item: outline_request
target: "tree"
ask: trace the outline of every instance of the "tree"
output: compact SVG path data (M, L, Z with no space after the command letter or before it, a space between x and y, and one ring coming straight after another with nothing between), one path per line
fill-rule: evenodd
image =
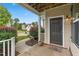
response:
M16 18L14 19L17 24L19 21L19 20L20 19Z
M7 9L2 6L0 6L0 25L6 25L11 19L11 15L8 11Z
M15 21L14 25L17 30L18 28L18 24L19 20L20 19L16 18L13 20Z
M22 30L22 23L18 23L18 29L21 30Z
M32 22L32 25L38 25L38 23L36 22Z
M37 27L38 25L38 23L36 22L32 22L33 27Z

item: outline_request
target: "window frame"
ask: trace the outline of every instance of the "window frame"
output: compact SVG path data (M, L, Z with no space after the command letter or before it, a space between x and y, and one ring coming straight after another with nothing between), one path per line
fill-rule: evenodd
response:
M72 42L79 48L79 45L75 42L75 38L74 37L75 37L74 33L75 29L74 31L75 27L74 29L74 23L75 23L79 22L79 18L78 17L75 21L74 19L72 26L73 26L72 30L73 28L73 37Z

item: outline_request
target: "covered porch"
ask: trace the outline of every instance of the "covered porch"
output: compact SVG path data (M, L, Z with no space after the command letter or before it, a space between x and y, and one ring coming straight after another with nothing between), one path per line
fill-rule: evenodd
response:
M37 56L35 55L40 56L46 56L44 55L51 56L58 56L56 55L65 56L70 56L71 54L70 50L69 49L70 44L69 41L70 43L71 29L71 23L70 25L71 19L67 20L66 19L67 17L71 17L71 4L65 4L57 3L59 4L55 3L49 3L51 4L47 3L49 4L34 3L30 3L26 4L28 3L22 3L24 4L20 4L29 10L33 12L39 16L38 27L38 44L37 44L32 48L28 51L26 51L18 55L19 56L34 56L32 55ZM52 18L56 19L54 18L60 18L61 16L62 21L59 22L61 23L60 26L62 23L62 26L61 30L62 30L61 34L58 35L53 38L49 38L53 36L50 35L52 34L50 30L50 24L52 27L52 25L52 24L49 20ZM58 40L59 42L53 41L49 39L57 39L57 38L61 40ZM44 30L44 33L41 32L41 26L43 26ZM56 27L55 26L58 26L58 25L53 25L54 27L53 26L54 31L55 30L58 31L55 29L54 28ZM42 44L43 44L42 46L38 46ZM56 44L53 43L55 42ZM61 35L62 33L62 37ZM62 13L63 12L65 13ZM42 25L41 24L42 22ZM60 27L57 27L58 28ZM68 30L70 31L67 31Z
M34 46L29 50L22 53L16 56L72 56L72 55L68 49L62 48L54 45L52 46L43 44L45 45L41 46L37 45Z
M66 6L67 4L62 4L62 3L47 3L47 4L44 4L44 3L29 3L27 4L27 3L20 4L29 10L36 14L39 16L39 20L38 20L38 42L43 42L43 43L50 44L50 39L49 38L50 38L50 33L49 32L50 32L50 29L49 29L50 27L49 26L50 26L50 23L49 23L50 21L49 21L49 17L63 17L63 20L67 15L64 17L64 14L61 13L59 13L60 11L58 13L55 14L58 14L58 15L51 15L53 12L51 13L50 10L56 9L57 10L57 8L59 9L59 8L62 9L63 7ZM42 29L41 29L42 26L44 28L44 32L42 33ZM63 29L63 32L64 32L64 29ZM71 9L68 8L69 10ZM50 14L48 14L50 12ZM48 15L51 15L51 16ZM61 14L59 15L59 14ZM58 13L59 13L59 14ZM64 25L63 25L64 26ZM63 35L63 34L62 35Z

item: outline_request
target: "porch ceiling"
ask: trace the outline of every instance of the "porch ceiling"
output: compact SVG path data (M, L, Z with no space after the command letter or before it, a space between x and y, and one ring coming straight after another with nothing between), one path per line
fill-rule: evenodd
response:
M22 3L21 5L30 10L36 13L36 14L40 14L39 13L49 9L52 8L60 6L65 4L67 3Z
M63 5L64 4L66 3L28 3L28 5L29 5L35 9L39 12L41 12L45 10L59 6Z

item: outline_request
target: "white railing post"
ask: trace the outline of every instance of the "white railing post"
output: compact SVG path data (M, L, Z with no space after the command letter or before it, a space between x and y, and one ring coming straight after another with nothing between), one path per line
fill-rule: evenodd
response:
M10 54L10 49L9 45L10 45L9 41L7 42L8 44L8 56L10 55L9 52Z
M15 38L13 36L13 38L5 40L0 41L0 43L4 44L2 45L3 47L3 56L7 55L6 54L6 51L7 53L8 56L10 56L10 52L12 57L13 56L15 56ZM5 43L7 43L7 51L6 50L5 51L6 47ZM10 48L10 43L11 45L11 46ZM9 50L11 49L11 51ZM10 42L11 40L11 43Z
M11 56L15 56L15 38L13 38L15 37L11 38Z
M42 39L40 39L41 27L41 17L39 15L38 27L38 42Z
M3 56L5 56L5 40L3 43Z

